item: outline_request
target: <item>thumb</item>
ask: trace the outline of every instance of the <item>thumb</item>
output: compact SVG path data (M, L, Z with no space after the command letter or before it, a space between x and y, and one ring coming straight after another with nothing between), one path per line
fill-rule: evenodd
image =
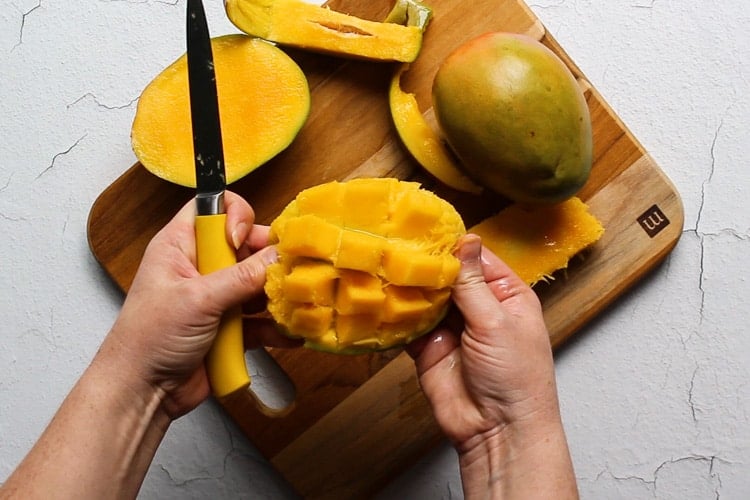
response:
M262 249L234 265L203 276L203 286L212 303L223 312L250 299L262 293L266 278L266 268L278 260L278 255L275 246L269 246Z
M497 299L487 284L483 271L481 253L482 249L481 238L473 234L468 234L461 239L456 255L462 264L453 289L453 299L463 316L466 325L471 332L484 327L487 322L496 323L498 315L501 311Z

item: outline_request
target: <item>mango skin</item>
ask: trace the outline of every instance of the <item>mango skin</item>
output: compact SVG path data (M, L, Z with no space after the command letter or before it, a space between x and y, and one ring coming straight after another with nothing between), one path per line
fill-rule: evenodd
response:
M524 35L498 32L486 34L467 42L452 52L441 65L434 80L432 89L433 105L438 123L447 141L458 157L467 173L481 184L513 201L532 204L557 203L565 200L577 193L589 178L592 162L592 130L589 110L582 92L570 70L553 52L535 39Z

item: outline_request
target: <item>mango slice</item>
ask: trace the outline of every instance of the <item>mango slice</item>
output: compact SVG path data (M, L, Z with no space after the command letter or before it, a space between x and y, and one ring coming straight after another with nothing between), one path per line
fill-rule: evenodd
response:
M268 297L268 310L284 332L291 336L304 338L306 346L332 352L349 354L389 348L409 342L434 327L447 311L451 287L457 276L460 264L453 254L457 241L466 231L461 217L451 205L415 183L389 178L377 178L325 183L302 191L271 224L271 242L277 244L280 260L268 268L265 290Z
M411 62L415 60L420 51L422 43L422 28L414 22L403 25L390 22L374 22L299 0L224 0L226 12L231 22L245 33L284 45L315 51L371 60ZM404 17L413 10L402 7Z
M400 80L402 73L409 69L407 64L400 66L391 80L389 91L389 103L391 115L397 132L403 144L418 163L428 172L444 184L459 191L480 194L483 188L468 177L460 168L440 136L428 123L420 111L414 94L405 92L401 89Z
M212 39L219 103L227 183L234 182L263 164L287 147L294 139L306 120L310 107L310 93L305 75L295 62L280 49L267 42L242 35L228 35ZM186 56L183 55L157 76L144 90L139 101L131 132L132 146L136 156L146 169L165 180L189 187L195 187L195 179Z
M590 213L586 204L575 196L559 204L527 207L517 204L511 205L494 216L488 218L468 230L472 233L478 234L482 239L484 245L491 250L515 271L523 281L530 285L550 279L555 271L567 268L569 260L598 241L604 232L602 224Z

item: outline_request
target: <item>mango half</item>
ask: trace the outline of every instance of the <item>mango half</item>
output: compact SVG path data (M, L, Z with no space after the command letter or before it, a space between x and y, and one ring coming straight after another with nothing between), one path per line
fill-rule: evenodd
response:
M430 9L415 0L398 0L387 22L370 21L301 0L224 0L225 10L230 21L244 33L277 43L303 49L349 57L380 61L395 61L410 62L416 59L421 49L423 29L428 21Z
M228 35L212 39L212 44L224 150L227 183L234 182L268 161L290 145L305 122L310 109L310 93L306 77L297 64L283 51L268 42L243 35ZM153 79L141 94L131 130L132 148L137 158L146 169L165 180L188 187L195 187L195 178L186 55L183 55Z
M561 202L576 194L589 178L592 162L592 127L587 103L573 74L557 55L535 39L524 35L498 32L485 34L460 46L443 61L434 79L432 89L433 105L439 126L464 169L475 181L513 201L534 204Z
M414 183L391 178L372 178L322 184L302 191L271 224L270 242L277 245L280 260L268 267L265 288L269 311L284 333L305 340L305 346L331 352L350 354L386 349L407 343L432 329L443 317L447 309L452 286L461 265L453 254L458 240L466 231L460 216L450 204Z

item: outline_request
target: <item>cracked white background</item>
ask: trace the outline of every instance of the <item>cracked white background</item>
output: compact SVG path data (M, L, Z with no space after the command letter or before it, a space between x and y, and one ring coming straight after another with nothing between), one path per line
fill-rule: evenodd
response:
M536 0L530 6L678 188L685 206L685 228L678 246L658 268L558 352L556 362L562 410L583 499L750 499L750 306L750 148L750 8L745 0ZM96 196L134 162L128 135L139 93L154 75L184 51L184 0L0 0L0 371L0 481L4 480L32 445L94 353L116 315L122 299L93 258L87 246L86 219ZM291 491L215 404L209 401L173 424L157 454L142 489L140 498L292 498ZM462 496L455 456L445 445L419 462L382 492L382 498L457 498ZM235 31L225 17L219 0L206 0L212 35Z

